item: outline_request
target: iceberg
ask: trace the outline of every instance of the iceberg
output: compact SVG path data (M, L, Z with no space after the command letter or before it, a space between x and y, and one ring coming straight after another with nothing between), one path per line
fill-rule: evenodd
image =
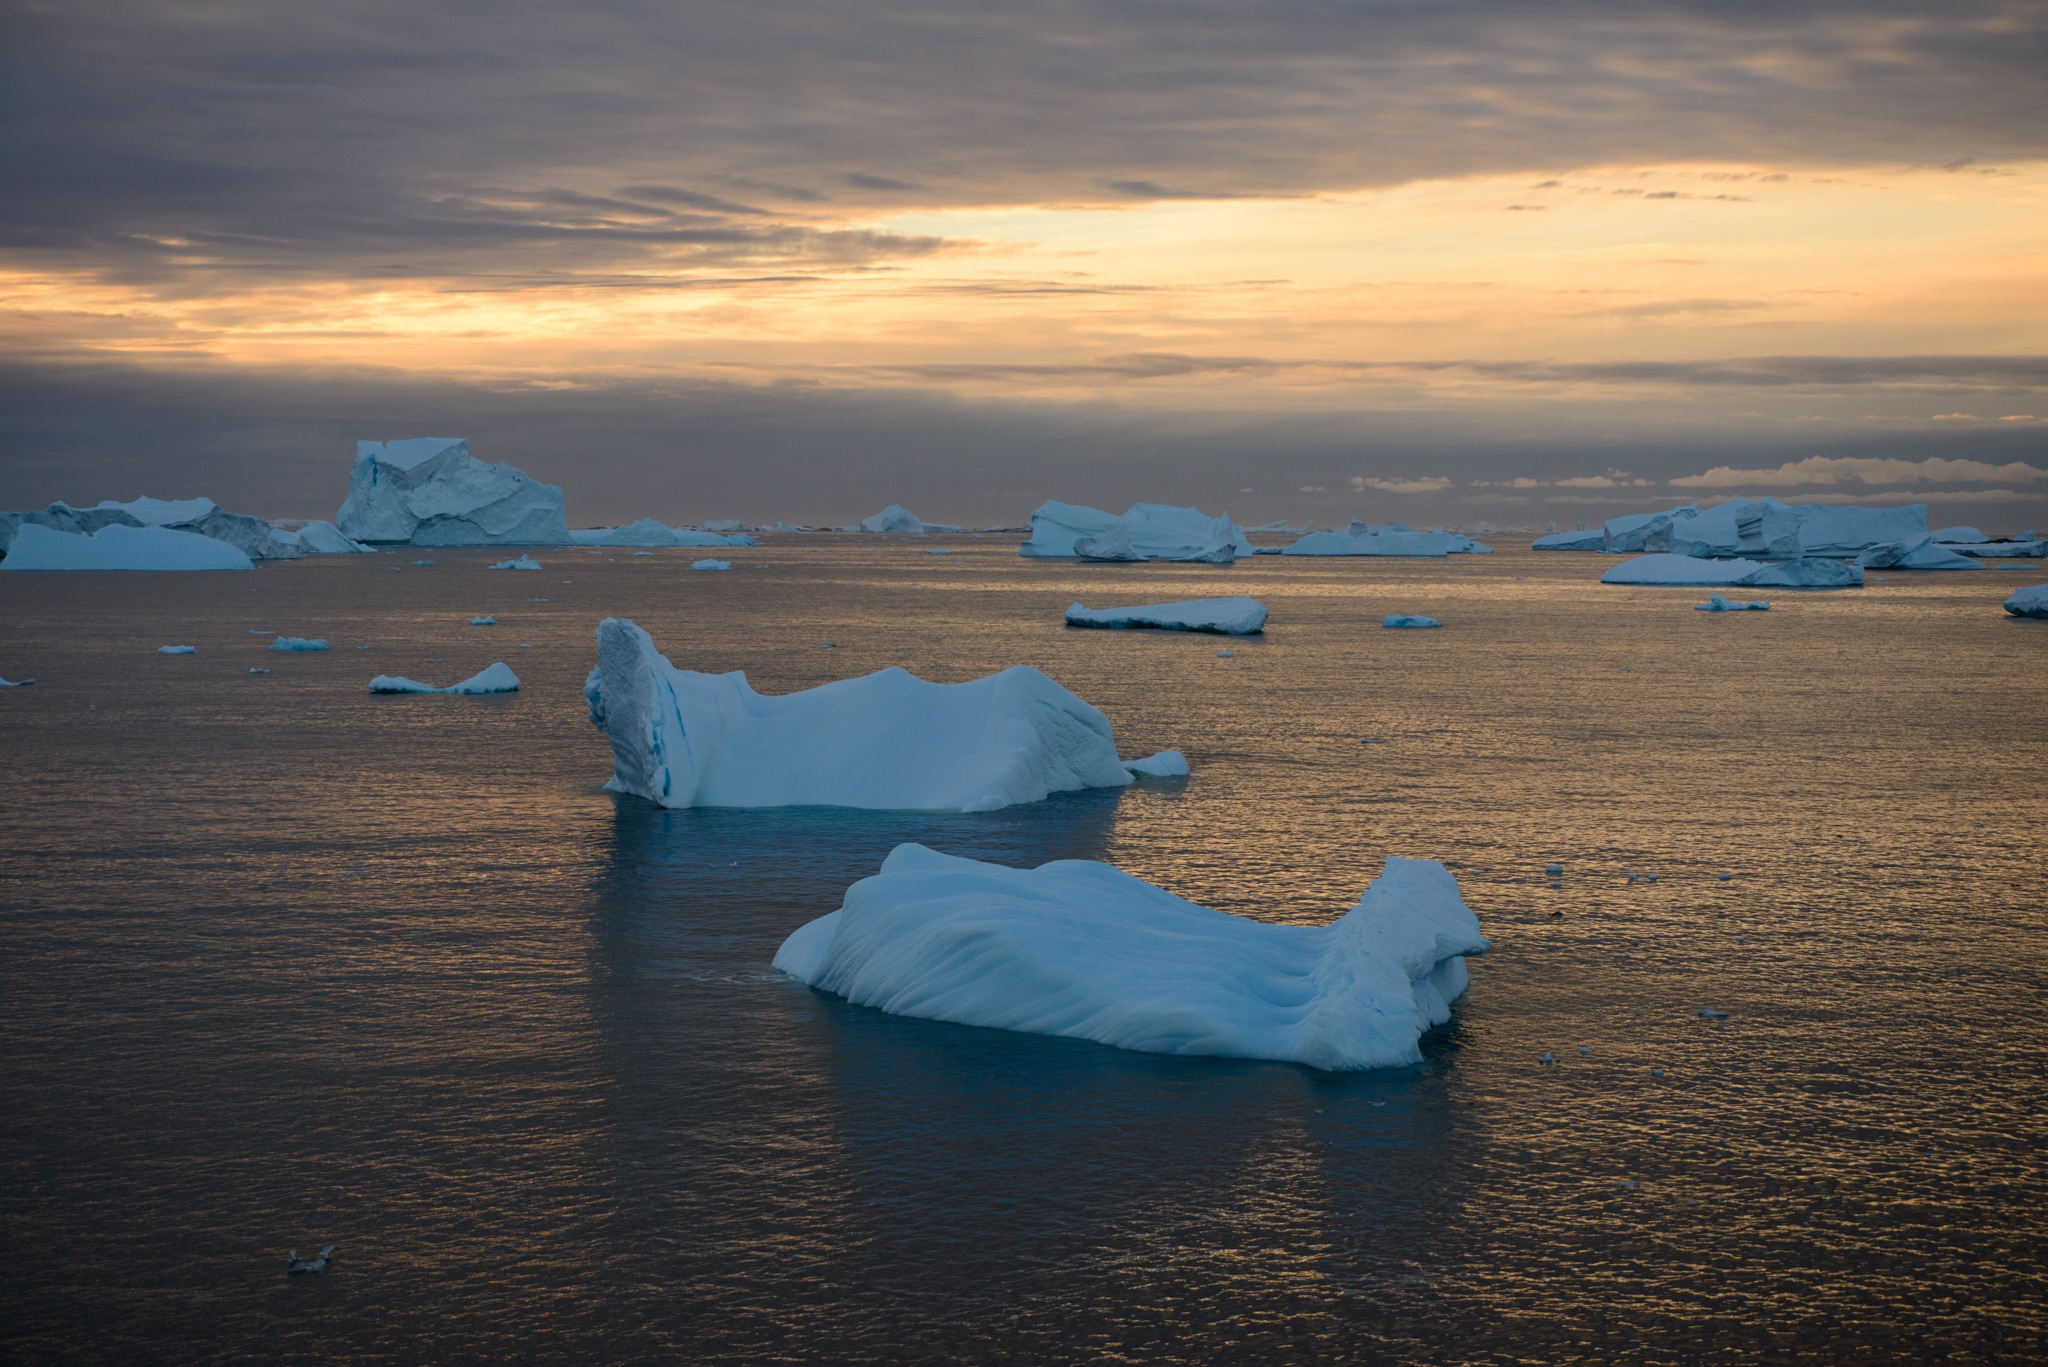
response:
M0 570L99 570L162 571L244 570L254 568L250 555L224 541L190 532L114 523L88 534L62 531L29 522L18 527Z
M2016 589L2002 604L2007 613L2017 616L2048 619L2048 583Z
M166 500L145 496L126 502L103 500L95 506L95 510L118 510L135 518L140 525L162 527L201 522L219 507L213 500L202 497L180 500Z
M1669 537L1673 524L1698 517L1701 506L1696 502L1660 512L1627 515L1607 520L1602 529L1603 549L1614 552L1667 551L1671 549Z
M715 571L730 570L732 567L730 561L707 558L694 561L690 569L704 571Z
M1745 559L1706 559L1670 553L1653 553L1631 559L1611 568L1602 577L1601 583L1623 585L1821 588L1861 586L1864 571L1831 559L1801 559L1769 564Z
M1707 602L1696 605L1694 610L1712 612L1743 611L1768 611L1771 604L1766 600L1745 601L1728 599L1718 592L1714 592Z
M1266 606L1254 598L1238 597L1190 600L1140 606L1091 610L1076 601L1064 613L1067 626L1118 629L1141 628L1240 635L1260 633L1269 615Z
M1427 616L1395 614L1383 618L1383 628L1394 629L1416 629L1439 628L1443 625L1439 620Z
M422 683L400 676L378 676L370 682L369 691L374 694L427 694L460 695L497 694L518 691L521 682L505 662L497 662L467 679L445 688Z
M2030 540L2022 540L1976 543L1948 543L1946 549L1970 557L1982 559L2027 558L2040 558L2048 554L2048 543Z
M569 541L560 488L539 483L508 464L484 465L469 454L467 439L423 438L387 442L361 441L350 476L349 493L335 520L342 534L357 541L440 546L562 544Z
M31 685L36 682L35 678L31 677L16 681L10 681L0 678L0 688L11 688Z
M1347 529L1309 534L1283 550L1283 554L1323 556L1406 556L1439 557L1457 553L1489 553L1491 548L1461 534L1440 530L1416 531L1402 523L1368 524L1354 519Z
M1927 533L1925 503L1891 508L1833 507L1818 505L1788 505L1774 498L1755 500L1737 498L1687 519L1673 521L1660 550L1702 558L1745 557L1780 560L1853 556L1871 547L1910 539Z
M468 624L474 626L489 626L498 624L494 616L486 614L472 617Z
M714 676L676 668L656 650L648 634L629 620L607 618L597 627L598 663L584 686L591 721L609 737L614 755L613 791L635 794L666 807L824 805L862 808L985 811L1042 799L1056 792L1127 785L1133 780L1117 757L1111 725L1103 714L1039 671L1022 665L958 685L930 683L896 667L773 698L755 693L741 671Z
M1073 542L1073 553L1080 559L1097 562L1132 563L1144 561L1147 557L1136 549L1128 526L1119 522L1097 535L1078 538Z
M699 524L697 530L707 534L716 534L735 533L743 530L745 523L736 519L712 519Z
M860 521L855 530L871 533L906 534L917 535L943 533L960 533L965 531L964 527L947 524L927 524L901 505L892 504L880 512Z
M1742 587L1765 587L1828 589L1864 586L1864 569L1835 559L1814 557L1790 560L1768 564L1734 582Z
M1464 958L1490 949L1451 875L1436 861L1392 857L1355 906L1324 928L1269 924L1208 909L1096 861L1062 860L1023 870L939 853L906 843L887 856L878 873L849 887L840 909L798 928L780 947L773 966L813 987L892 1014L1091 1041L1142 1052L1286 1061L1334 1072L1416 1064L1422 1032L1447 1020L1468 982Z
M296 652L316 652L330 650L329 642L324 639L277 636L266 649L273 651Z
M1184 753L1178 750L1166 750L1144 758L1126 760L1122 762L1125 769L1135 775L1164 778L1187 777L1190 773L1190 767Z
M580 545L635 547L670 546L677 544L674 532L666 525L651 517L619 527L572 530L569 534L569 542Z
M196 653L196 648L189 645L175 644L177 645L167 645L159 647L157 653L165 655L190 655Z
M1314 520L1300 526L1292 526L1285 519L1243 529L1246 533L1302 536L1314 530Z
M110 525L137 527L144 525L130 513L118 508L76 509L59 499L40 511L0 512L0 554L6 553L19 529L25 525L37 525L61 532L90 534Z
M1982 564L1953 548L1935 543L1931 535L1924 533L1906 540L1869 548L1856 557L1854 563L1864 568L1936 570L1975 570L1984 568Z
M292 559L307 555L373 553L373 548L345 537L331 521L313 520L294 526L273 524L263 550L263 558Z
M534 560L529 556L523 554L516 558L492 564L488 568L492 570L524 570L537 571L543 568L540 562Z
M1119 529L1129 538L1130 559L1190 559L1211 557L1220 544L1228 544L1234 557L1250 557L1255 549L1227 514L1212 519L1195 508L1145 503L1135 504L1120 517L1092 507L1048 501L1033 512L1031 537L1020 546L1019 554L1028 558L1069 558L1086 554L1078 544L1086 539L1097 547L1091 559L1127 558L1121 554L1104 555L1101 550L1121 547L1121 540L1101 541L1104 535Z
M1962 543L1979 544L1995 540L1974 527L1964 525L1936 530L1930 534L1933 541L1940 543Z
M1604 530L1580 530L1555 533L1538 538L1530 545L1533 550L1572 551L1603 551L1608 549Z

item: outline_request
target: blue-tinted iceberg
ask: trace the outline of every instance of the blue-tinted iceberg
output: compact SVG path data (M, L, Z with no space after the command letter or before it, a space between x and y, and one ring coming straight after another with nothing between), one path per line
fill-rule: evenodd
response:
M1712 612L1745 611L1766 611L1770 609L1769 600L1756 600L1748 601L1728 599L1718 592L1714 592L1707 602L1696 605L1694 610Z
M749 546L757 544L754 538L736 530L730 536L707 530L668 527L651 517L621 527L576 529L569 532L569 542L576 545L626 547L718 547Z
M1392 629L1420 629L1439 628L1443 625L1439 620L1428 616L1396 614L1383 618L1383 628Z
M560 488L541 484L508 464L485 465L471 457L466 439L421 438L388 442L362 441L351 473L349 493L335 520L342 534L361 542L451 546L476 545L563 544L569 541Z
M915 535L964 532L964 527L948 524L927 524L901 505L892 504L880 512L862 520L855 528L861 532Z
M1405 556L1436 557L1462 553L1489 553L1491 548L1461 534L1441 530L1415 531L1403 523L1370 524L1354 519L1346 529L1309 534L1283 550L1283 554L1301 556Z
M1610 568L1602 577L1602 583L1633 586L1718 586L1812 588L1835 588L1861 586L1864 581L1862 569L1836 560L1817 558L1764 563L1743 559L1706 559L1667 553L1655 553L1637 557Z
M1925 503L1891 508L1835 507L1809 504L1789 505L1771 497L1758 500L1737 498L1691 517L1672 521L1663 545L1645 544L1645 548L1704 558L1737 557L1778 560L1854 556L1874 546L1907 540L1927 533Z
M1536 539L1530 546L1535 550L1572 551L1602 551L1607 549L1605 532L1600 529L1552 533Z
M2048 619L2048 583L2016 589L2003 603L2004 610L2009 614L2026 617Z
M1101 862L1060 860L1027 871L943 854L907 843L892 851L877 874L849 887L841 908L796 930L776 954L773 966L819 989L892 1014L1098 1042L1143 1052L1287 1061L1329 1071L1417 1064L1421 1033L1446 1021L1469 983L1463 957L1490 949L1451 875L1436 861L1393 858L1354 907L1325 928L1268 924L1198 906Z
M1135 504L1120 517L1095 508L1049 501L1033 512L1032 536L1019 547L1024 557L1066 558L1088 554L1097 559L1119 558L1185 560L1215 557L1220 547L1228 547L1232 558L1252 556L1255 549L1227 514L1212 518L1194 508L1144 503ZM1128 537L1128 557L1121 550L1123 537ZM1078 543L1091 542L1091 549L1085 552Z
M608 618L598 626L598 664L584 688L591 719L611 741L615 764L610 787L669 807L823 805L864 808L984 811L1040 800L1055 792L1127 785L1132 778L1117 757L1111 725L1104 715L1045 675L1024 665L961 684L931 684L898 667L774 698L756 693L740 671L715 676L676 668L656 650L646 632L630 621Z
M691 566L692 570L705 571L723 571L732 569L731 562L712 558L708 558L694 561Z
M1164 778L1187 777L1190 773L1190 767L1184 753L1176 749L1159 752L1151 756L1122 761L1123 767L1133 775Z
M1193 600L1091 611L1076 601L1066 610L1065 621L1069 626L1116 629L1139 628L1245 635L1260 632L1268 617L1268 609L1256 599L1243 596Z
M521 682L505 662L497 662L467 679L447 687L438 687L418 682L402 676L378 676L371 681L368 691L378 694L422 694L467 695L508 693L518 691Z
M319 638L302 638L286 636L277 636L266 649L273 651L288 652L322 652L330 649L329 641Z
M1959 553L1957 548L1937 544L1929 534L1922 534L1902 541L1869 548L1855 558L1856 565L1868 568L1886 568L1928 570L1976 570L1984 568L1979 561Z
M523 554L516 558L492 564L488 568L492 570L536 571L543 569L543 565L529 556Z
M1937 530L1931 533L1931 539L1938 543L1986 543L1994 540L1973 526L1962 525Z
M0 570L95 570L162 571L245 570L254 568L249 554L224 541L191 532L121 524L107 525L90 534L60 531L32 522L18 527Z
M1693 503L1660 512L1627 515L1607 520L1602 530L1603 549L1612 552L1668 551L1670 531L1674 523L1698 517L1701 505Z

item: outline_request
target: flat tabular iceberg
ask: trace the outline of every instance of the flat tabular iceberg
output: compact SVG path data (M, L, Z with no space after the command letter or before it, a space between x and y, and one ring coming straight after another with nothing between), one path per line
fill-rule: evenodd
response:
M1267 607L1253 597L1233 597L1193 600L1091 611L1076 601L1066 610L1065 621L1069 626L1105 628L1145 628L1226 634L1251 634L1260 632L1268 617Z
M692 563L691 569L702 571L714 571L729 570L733 567L729 561L708 558L698 560Z
M1584 551L1602 551L1607 549L1605 532L1600 529L1553 533L1536 539L1530 547L1535 550Z
M1254 555L1254 547L1226 514L1212 518L1194 508L1145 503L1135 504L1120 517L1092 507L1048 501L1032 513L1032 536L1019 547L1021 556L1039 558L1073 557L1084 554L1080 542L1091 542L1095 559L1125 558L1123 537L1128 537L1129 558L1183 560L1219 557L1219 548L1228 547L1232 559Z
M1713 612L1744 611L1768 611L1771 604L1766 600L1745 601L1728 599L1718 592L1714 592L1707 602L1695 605L1695 610Z
M1382 626L1388 629L1416 629L1439 628L1443 625L1439 620L1428 616L1395 614L1384 617Z
M1863 584L1863 570L1832 559L1793 560L1779 563L1764 563L1743 559L1706 559L1667 553L1656 553L1637 557L1610 568L1602 577L1601 583L1634 586L1721 586L1819 588L1854 587Z
M1490 948L1450 874L1436 861L1392 858L1355 907L1322 928L1267 924L1200 907L1100 862L1058 860L1027 871L942 854L907 843L890 854L877 875L852 885L839 910L797 929L776 954L773 966L815 987L893 1014L1092 1041L1145 1052L1290 1061L1332 1071L1417 1064L1422 1031L1445 1021L1468 982L1463 958Z
M2005 611L2016 616L2048 619L2048 583L2024 587L2013 592L2003 603Z
M400 676L376 676L369 685L369 692L387 694L422 694L467 695L517 692L521 682L505 662L497 662L475 675L456 684L443 688L422 683Z
M63 532L39 524L24 524L16 532L0 569L17 571L56 570L189 571L252 569L254 564L244 551L226 542L192 532L115 524L90 534Z
M676 668L657 652L646 632L630 621L608 618L598 626L598 661L584 688L592 722L610 738L616 764L610 787L669 807L823 805L863 808L985 811L1042 799L1055 792L1128 785L1132 776L1117 758L1111 725L1103 714L1037 670L1020 666L962 684L935 684L894 668L778 697L758 695L740 671L715 676Z
M329 642L324 639L277 636L266 649L273 651L292 652L318 652L330 650Z
M466 439L422 438L388 442L361 441L350 477L349 493L335 521L346 536L364 542L406 542L423 545L561 544L570 541L559 487L540 484L508 464L485 465L471 457Z

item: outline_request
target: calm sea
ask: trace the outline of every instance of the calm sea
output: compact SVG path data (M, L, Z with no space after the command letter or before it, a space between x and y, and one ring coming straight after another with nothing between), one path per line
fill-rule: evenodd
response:
M2048 1356L2048 1189L2044 1158L2048 628L1997 608L2030 573L1893 574L1857 593L1778 593L1768 614L1694 613L1706 591L1602 588L1603 556L1512 551L1445 562L1261 559L1232 568L1032 564L1008 536L935 542L788 536L730 554L731 573L690 572L694 551L541 552L542 573L488 572L486 551L408 551L206 575L0 575L0 676L39 680L0 696L0 1353L10 1361L1369 1362L2030 1362ZM1333 1076L1290 1065L1186 1059L890 1017L818 995L768 970L778 942L909 839L1007 864L1098 857L1209 906L1281 922L1322 924L1351 903L1390 853L1444 859L1497 947L1418 1068ZM940 681L1031 663L1107 711L1126 755L1183 748L1193 778L970 816L832 811L664 811L601 791L611 760L579 697L603 615L633 617L681 667L745 671L767 693L897 664ZM1264 640L1065 630L1061 610L1246 592L1273 609ZM451 682L502 658L526 684L511 698L370 697L373 673ZM340 1245L325 1276L287 1277L284 1252ZM257 630L328 638L328 654L273 654ZM1440 616L1444 631L1382 631L1394 611Z

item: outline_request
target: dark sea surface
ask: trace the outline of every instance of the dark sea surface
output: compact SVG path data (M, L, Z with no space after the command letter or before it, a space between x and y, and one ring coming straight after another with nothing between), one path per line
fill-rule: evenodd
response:
M690 572L694 551L541 551L542 573L487 572L502 552L434 550L265 565L251 574L0 574L0 676L39 682L0 694L0 1353L13 1362L1520 1362L2038 1362L2048 1357L2046 624L2007 618L1998 600L2041 573L1892 574L1859 592L1775 594L1768 614L1694 613L1706 590L1600 587L1607 556L1511 551L1450 561L1257 559L1228 569L1023 562L1012 536L934 541L787 536L731 553L732 573ZM1211 907L1313 925L1348 908L1390 853L1446 860L1496 947L1417 1068L1346 1075L1254 1062L1177 1058L880 1015L772 973L773 950L903 840L1011 864L1098 857ZM675 663L786 691L895 664L946 682L1031 663L1107 711L1125 755L1181 747L1194 775L972 816L817 809L665 811L602 791L611 759L579 696L601 616L636 619ZM1061 610L1245 592L1273 608L1264 639L1066 630ZM452 682L502 658L525 682L514 697L371 697L373 673ZM326 1275L287 1277L285 1250L341 1246ZM331 640L327 654L268 653L258 629ZM1394 611L1440 616L1444 631L1382 631Z

